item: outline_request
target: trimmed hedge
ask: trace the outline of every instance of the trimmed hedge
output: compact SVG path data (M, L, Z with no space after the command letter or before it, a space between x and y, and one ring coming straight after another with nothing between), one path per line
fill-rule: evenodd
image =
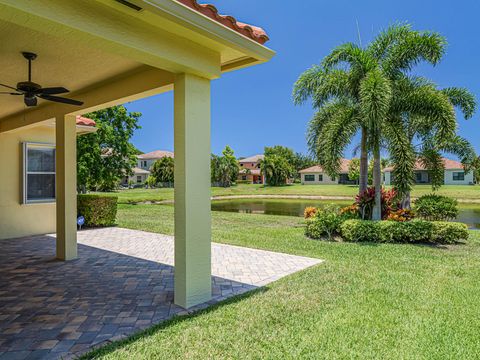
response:
M371 242L394 243L434 243L449 244L468 239L468 226L462 223L415 220L407 222L384 221L346 220L340 227L340 232L343 239L349 242Z
M85 219L85 226L90 227L98 227L115 225L117 210L117 204L118 198L115 196L111 196L87 194L79 194L77 197L77 210L78 216L83 216Z

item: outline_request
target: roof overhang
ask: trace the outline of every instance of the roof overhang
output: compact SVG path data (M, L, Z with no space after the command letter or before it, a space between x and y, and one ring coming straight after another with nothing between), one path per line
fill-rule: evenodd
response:
M115 105L172 90L175 74L188 73L210 79L219 78L222 72L234 70L268 61L275 53L263 45L174 0L128 0L139 7L139 11L114 0L64 1L60 0L0 0L0 41L3 45L0 50L0 67L2 71L2 83L13 85L26 79L26 63L19 52L24 51L36 52L38 57L33 64L33 80L43 86L64 86L71 91L67 96L82 100L85 105L77 107L52 103L41 100L37 107L26 109L21 98L7 95L0 97L0 132L10 131L22 126L28 126L41 121L66 114L78 115Z

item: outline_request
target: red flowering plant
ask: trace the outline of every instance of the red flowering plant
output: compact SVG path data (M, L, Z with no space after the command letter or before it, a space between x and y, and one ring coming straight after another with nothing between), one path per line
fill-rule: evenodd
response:
M375 203L375 187L369 187L362 193L356 196L355 203L358 207L361 218L365 220L371 219L374 205ZM386 190L383 188L381 188L381 195L382 219L386 219L394 209L398 208L398 204L396 202L397 193L394 189Z

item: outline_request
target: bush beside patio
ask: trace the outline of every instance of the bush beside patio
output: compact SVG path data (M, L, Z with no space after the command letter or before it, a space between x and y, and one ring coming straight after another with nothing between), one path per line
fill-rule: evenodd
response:
M117 212L117 197L92 194L79 194L77 197L77 211L79 216L83 216L85 219L85 226L90 227L112 226L115 225Z

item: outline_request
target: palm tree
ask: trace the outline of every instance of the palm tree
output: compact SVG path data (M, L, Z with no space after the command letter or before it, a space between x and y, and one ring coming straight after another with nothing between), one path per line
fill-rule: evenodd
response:
M411 116L422 117L435 123L436 133L435 137L443 143L447 143L455 134L456 121L453 105L442 91L417 91L419 86L409 76L411 69L420 62L424 61L434 65L440 60L445 50L445 39L437 33L413 31L408 24L392 26L378 35L365 49L351 43L343 44L333 50L323 61L321 66L314 66L301 75L294 88L294 103L301 104L311 97L314 106L318 111L310 123L308 133L308 143L311 151L315 153L321 165L329 172L335 172L338 168L341 156L352 138L360 129L362 137L361 144L361 175L367 180L368 168L366 158L368 151L372 151L374 160L375 205L372 218L376 220L381 219L381 177L380 152L382 144L394 152L391 155L394 165L396 188L402 196L411 189L415 153L405 130L405 120Z

